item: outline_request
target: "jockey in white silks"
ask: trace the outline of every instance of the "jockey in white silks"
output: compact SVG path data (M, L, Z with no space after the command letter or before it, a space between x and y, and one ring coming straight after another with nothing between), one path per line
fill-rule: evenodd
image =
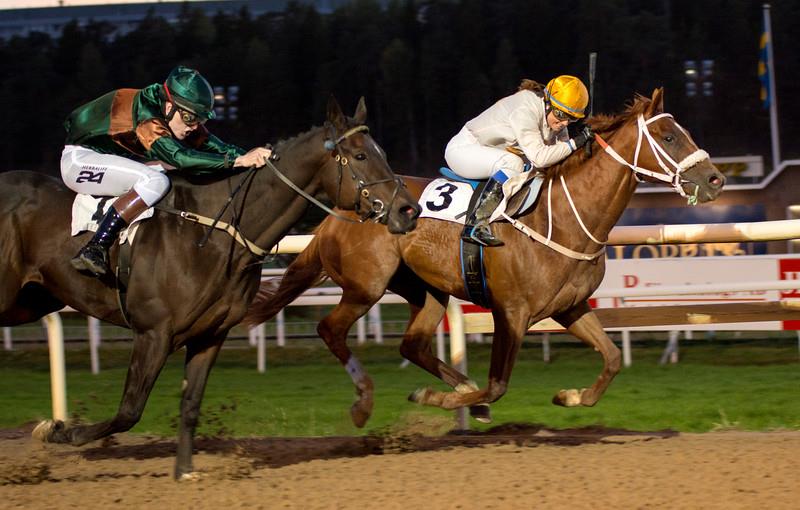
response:
M523 172L524 162L520 154L524 155L536 169L546 168L561 161L594 137L588 125L570 140L567 128L568 124L584 118L590 95L581 80L573 76L561 75L551 80L545 87L532 80L523 80L515 94L503 98L467 123L449 142L445 150L445 158L448 165L456 174L469 179L489 179L474 210L467 219L463 240L487 246L498 246L504 243L492 235L488 219L503 199L502 184L508 179Z

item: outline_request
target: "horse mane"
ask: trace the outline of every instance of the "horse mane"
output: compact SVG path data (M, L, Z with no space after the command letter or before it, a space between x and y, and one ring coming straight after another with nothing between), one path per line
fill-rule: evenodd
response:
M625 109L621 113L613 115L602 114L594 115L591 118L587 119L587 123L596 134L604 134L614 132L631 120L644 113L645 109L650 105L651 99L636 93L634 98L626 103ZM582 164L587 158L584 150L577 150L560 163L552 166L550 171L556 172L561 171L567 171Z
M601 114L588 119L588 123L596 133L605 133L619 129L624 124L633 117L643 113L652 100L637 93L633 100L628 102L625 109L622 113L615 115L607 115Z
M318 130L323 128L320 126L313 126L307 130L289 138L280 140L274 144L275 150L280 154L279 149L290 146L303 141L307 138L314 135Z

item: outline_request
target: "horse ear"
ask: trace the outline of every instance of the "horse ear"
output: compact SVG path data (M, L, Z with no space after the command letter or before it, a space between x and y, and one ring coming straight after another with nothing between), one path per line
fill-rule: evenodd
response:
M365 99L362 95L358 103L354 117L357 124L362 125L366 123L367 111Z
M342 131L346 129L346 120L339 104L333 95L330 95L327 106L327 119L338 131Z
M663 113L664 109L663 100L664 89L662 87L655 89L651 98L651 102L647 109L647 117L651 117L658 114Z

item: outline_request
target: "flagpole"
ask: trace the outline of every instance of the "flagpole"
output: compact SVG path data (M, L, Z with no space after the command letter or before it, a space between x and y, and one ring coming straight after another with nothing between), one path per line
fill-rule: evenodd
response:
M770 117L772 161L773 172L777 171L781 164L779 132L777 114L777 104L776 85L774 69L775 65L773 54L772 34L770 12L770 4L766 3L763 6L764 26L767 33L767 56L768 60L767 65L767 70L769 83Z

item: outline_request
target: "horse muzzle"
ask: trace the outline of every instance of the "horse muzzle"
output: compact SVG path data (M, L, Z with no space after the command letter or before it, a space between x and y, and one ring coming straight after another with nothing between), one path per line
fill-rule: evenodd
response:
M686 182L682 185L687 194L695 196L698 203L703 203L715 200L721 194L727 178L710 162L707 164L699 164L689 169L683 173L682 177Z

